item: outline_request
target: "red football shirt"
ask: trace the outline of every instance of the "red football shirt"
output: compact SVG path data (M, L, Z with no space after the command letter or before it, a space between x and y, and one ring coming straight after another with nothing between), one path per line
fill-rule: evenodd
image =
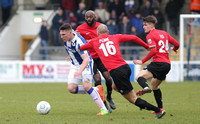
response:
M171 63L169 57L169 43L170 43L175 46L174 47L173 49L176 50L179 48L179 43L172 37L166 32L161 30L154 29L147 35L146 39L147 37L147 43L150 45L156 45L156 47L152 49L151 50L143 60L142 58L142 62L144 63L153 57L153 62L165 62L170 64Z
M91 27L87 25L89 24L85 23L81 24L83 25L78 26L76 30L80 35L84 37L84 39L88 42L92 39L98 37L97 34L97 27L101 24L103 23L96 22L95 26ZM98 56L94 49L88 49L88 51L89 51L91 56L93 57L91 58L97 58Z
M83 51L84 50L92 48L96 51L102 62L109 72L113 69L115 69L125 64L127 64L122 57L120 51L120 47L119 49L120 42L131 41L135 42L141 45L147 49L149 47L146 43L136 36L132 35L128 35L124 34L120 35L121 34L111 35L104 34L100 36L91 40L91 41L85 44L81 45L80 49Z

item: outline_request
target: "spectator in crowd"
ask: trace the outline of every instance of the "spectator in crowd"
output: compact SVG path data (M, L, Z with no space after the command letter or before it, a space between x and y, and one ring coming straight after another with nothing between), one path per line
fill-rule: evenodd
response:
M76 8L76 1L74 0L62 0L62 6L64 10L65 14L65 18L67 18L69 16L70 12L75 12Z
M163 14L161 12L158 8L154 8L153 14L156 18L158 22L157 23L155 26L156 29L163 30L163 26L164 20Z
M98 22L103 23L103 22L97 13L95 13L95 20Z
M170 29L171 26L171 24L174 29L175 35L179 34L178 33L177 21L179 16L178 17L179 13L179 8L177 6L176 2L173 0L169 0L169 1L166 6L165 11L167 15L167 31L171 36L171 29L170 31L171 27Z
M37 10L45 10L45 8L47 4L49 1L50 0L32 0L33 4L34 3L36 11Z
M62 0L50 0L50 4L53 5L53 9L56 10L59 8L63 7L61 6Z
M109 4L108 7L110 14L112 10L115 10L116 12L116 14L119 20L123 20L122 19L125 14L124 3L119 0L115 0Z
M6 23L10 16L12 7L13 5L13 0L0 0L0 4L2 9L2 14L3 24L2 25Z
M143 0L139 0L138 3L139 1L139 6L138 10L141 10L141 8L143 4Z
M86 9L89 10L94 10L95 9L94 4L94 0L79 0L82 2L86 5Z
M130 21L127 16L124 16L121 23L119 25L119 33L122 34L130 34L131 33L131 29L132 25ZM127 54L128 50L126 50L122 49L121 52L124 59L129 59L124 57L126 56L124 56L126 52ZM123 42L119 45L121 46L125 46L123 47L128 46L128 42Z
M45 60L49 59L48 58L48 53L47 49L49 37L48 34L47 25L47 21L45 20L43 20L39 34L41 39L41 43L43 47L42 54L43 52L43 57L41 57Z
M119 28L120 32L118 33L123 34L130 34L131 33L131 29L132 25L130 21L127 16L124 16L121 23L119 24Z
M153 13L153 7L152 9L150 0L146 0L145 5L142 9L141 11L142 13L141 12L142 17L146 17L146 16L154 14Z
M85 14L87 10L85 7L85 5L82 1L80 4L79 2L79 7L77 11L76 12L76 16L78 20L78 25L83 24L85 21Z
M102 1L100 1L99 3L98 1L98 6L95 10L95 13L97 13L102 21L104 22L102 23L106 23L108 20L110 15L108 11L104 8L104 5Z
M146 36L144 32L143 26L142 19L141 15L139 11L136 11L135 13L135 17L131 19L131 21L132 25L136 28L137 32L139 32L141 36L140 38L144 41L146 42L146 37L145 39Z
M104 2L104 0L93 0L93 10L97 8L99 3L100 2Z
M124 2L125 6L125 12L128 13L129 13L129 11L133 9L136 10L139 8L139 4L138 0L125 0L125 4Z
M141 33L145 33L144 32L143 26L142 19L141 15L139 11L136 11L135 13L135 17L131 19L131 22L134 27L136 27L137 31Z
M115 22L118 26L119 22L119 20L116 14L116 10L112 10L110 16L110 18L112 18L114 22L115 20Z
M77 23L78 19L77 18L74 14L74 12L70 12L69 15L65 21L67 23L73 22L72 21Z
M77 26L78 26L76 21L71 21L70 24L73 30L76 30Z
M52 25L53 37L53 45L56 46L60 46L61 44L61 37L59 35L59 28L63 23L65 19L64 17L63 10L59 8L56 15L54 17L52 21Z
M137 59L139 59L140 55L140 50L138 49L132 49L130 50L129 51L129 55L131 55L130 58L130 60ZM141 33L137 31L136 27L132 26L131 29L131 33L129 34L134 35L142 39L143 38L145 37L142 37ZM129 46L135 46L133 47L141 46L135 42L132 42L130 41L128 42Z
M130 12L127 13L127 16L130 20L135 17L135 11L137 10L132 9L128 11Z
M109 34L111 35L119 33L119 29L117 24L116 23L114 19L110 18L106 24L109 30Z

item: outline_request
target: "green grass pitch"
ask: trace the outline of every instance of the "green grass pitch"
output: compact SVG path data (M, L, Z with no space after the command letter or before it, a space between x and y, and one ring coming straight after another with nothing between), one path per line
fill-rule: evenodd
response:
M112 96L116 104L117 109L110 114L105 116L99 116L95 115L99 112L99 109L90 97L89 95L77 94L70 94L67 90L67 83L34 83L0 84L0 124L103 124L159 124L200 124L200 82L169 83L162 82L161 87L163 96L164 108L167 112L163 118L159 119L155 119L155 115L151 114L151 111L141 110L137 107L130 103L126 100L118 93L114 91L113 92ZM46 115L42 115L38 114L36 110L36 106L38 102L43 100L48 101L51 105L51 109L50 113ZM156 105L153 95L153 93L143 95L142 97L140 97L153 104ZM142 88L136 83L132 83L135 92ZM105 84L103 84L104 92L106 88Z

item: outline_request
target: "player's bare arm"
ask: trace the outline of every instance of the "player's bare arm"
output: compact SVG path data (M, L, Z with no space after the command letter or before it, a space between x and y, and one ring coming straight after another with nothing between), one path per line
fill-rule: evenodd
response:
M133 61L135 65L136 64L140 64L140 65L144 63L153 57L156 53L156 49L154 48L153 47L149 53L148 53L146 57L145 57L141 60L135 60ZM154 45L153 44L153 46L154 46Z
M84 69L88 66L89 62L89 57L87 53L81 55L83 59L83 61L81 65L81 68L76 72L75 72L74 76L76 77L80 76Z

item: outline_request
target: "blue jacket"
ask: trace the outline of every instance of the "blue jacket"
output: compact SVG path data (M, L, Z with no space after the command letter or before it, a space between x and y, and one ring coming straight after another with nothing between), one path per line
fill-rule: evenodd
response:
M137 31L141 32L139 33L144 33L143 25L142 18L137 18L135 17L131 19L131 21L132 25L136 27Z
M117 34L119 33L119 29L117 25L107 25L108 29L109 29L109 33L110 35Z
M0 0L0 4L2 8L4 8L11 7L13 4L13 0Z
M65 19L64 16L59 16L59 14L56 14L53 19L52 22L53 30L58 30L59 32L59 29L62 24L63 23L59 23L59 21L61 18L64 22Z

